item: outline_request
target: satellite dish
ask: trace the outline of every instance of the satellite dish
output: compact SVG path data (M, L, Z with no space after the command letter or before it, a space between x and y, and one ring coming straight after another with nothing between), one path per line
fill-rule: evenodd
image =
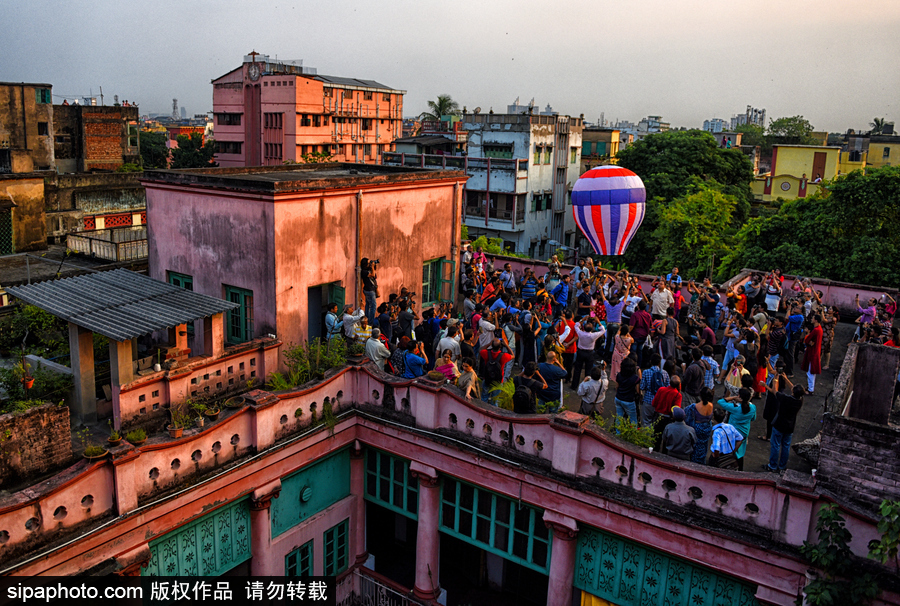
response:
M476 114L479 114L481 111L481 107L479 106L472 111Z

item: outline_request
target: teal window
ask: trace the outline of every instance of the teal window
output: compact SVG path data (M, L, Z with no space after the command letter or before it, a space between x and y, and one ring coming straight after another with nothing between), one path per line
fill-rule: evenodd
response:
M388 509L417 520L418 502L418 484L409 471L409 461L370 448L366 454L366 499Z
M290 552L285 559L285 576L294 577L313 576L313 541L309 541L298 548Z
M483 145L483 157L488 158L497 158L512 159L513 155L513 146L510 144L486 144Z
M583 142L582 151L582 155L586 155L587 156L591 155L592 151L592 142L590 141L585 141Z
M441 258L425 262L423 266L422 293L422 308L442 301L452 301L455 296L454 289L455 261Z
M534 570L544 573L549 572L550 535L542 519L542 511L469 484L445 477L442 490L441 531Z
M168 278L168 282L173 285L186 290L193 291L193 280L192 276L170 271L167 272ZM194 334L194 323L190 321L187 325L187 330L188 334Z
M324 544L323 548L324 556L324 576L336 576L348 568L348 550L347 539L349 520L348 518L335 526L327 530L324 535Z
M543 150L544 154L543 153L543 164L550 164L552 156L553 148L552 146L545 146Z
M227 321L227 341L232 344L241 343L251 340L253 336L253 295L252 291L236 287L224 285L225 299L230 302L236 303L240 306L229 311Z
M43 88L35 88L36 94L36 102L39 104L52 104L51 90Z
M596 154L602 156L608 155L606 150L607 146L607 142L597 142L596 145Z

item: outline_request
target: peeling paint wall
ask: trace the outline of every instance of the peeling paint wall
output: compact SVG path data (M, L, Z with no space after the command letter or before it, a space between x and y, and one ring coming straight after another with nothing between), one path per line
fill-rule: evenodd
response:
M22 252L46 249L46 244L44 208L44 182L43 177L33 175L17 178L15 176L0 180L0 200L12 200L16 205L12 210L13 240L15 252Z
M0 88L0 152L9 151L11 163L11 172L18 173L55 169L53 141L53 107L51 103L38 103L38 90L47 90L46 98L49 99L51 86L47 84L9 83L1 83Z

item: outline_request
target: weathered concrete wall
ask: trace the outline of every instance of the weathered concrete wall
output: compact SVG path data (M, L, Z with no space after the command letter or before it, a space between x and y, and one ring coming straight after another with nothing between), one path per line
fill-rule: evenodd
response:
M25 173L37 170L55 169L53 141L53 106L49 103L38 103L36 90L41 89L51 89L50 84L19 84L7 83L0 86L0 145L10 150L12 173ZM45 124L47 129L46 134L39 134L39 124Z
M13 201L16 205L12 210L14 248L16 252L22 252L45 249L47 247L45 231L44 204L44 180L42 176L33 174L29 176L6 175L0 181L0 199Z
M900 499L900 459L896 456L900 445L900 428L830 414L826 414L823 421L819 459L818 475L820 483L838 495L869 510L873 510L885 499Z
M83 172L98 170L113 171L126 162L140 163L138 145L129 146L128 129L129 121L136 126L139 116L137 106L104 106L60 105L53 108L57 117L55 130L61 137L55 142L56 154L65 161L62 169ZM134 143L138 143L136 134Z
M6 487L12 484L51 470L67 463L72 459L72 447L69 422L69 407L47 404L22 413L0 415L0 486Z
M143 173L86 173L52 175L46 179L44 201L46 212L46 237L54 239L64 239L66 234L85 230L85 218L116 214L139 214L146 211L146 198L143 186L137 180Z

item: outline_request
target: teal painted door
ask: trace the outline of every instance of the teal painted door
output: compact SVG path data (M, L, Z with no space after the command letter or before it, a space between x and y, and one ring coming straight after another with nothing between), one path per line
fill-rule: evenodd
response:
M253 291L225 285L225 299L230 302L238 304L240 307L227 311L227 342L231 344L242 343L253 339Z
M758 606L755 596L756 587L667 555L663 553L597 530L586 528L579 533L574 586L579 589L621 606Z
M155 540L150 543L151 555L148 567L141 570L142 576L220 576L251 557L249 500L245 499L225 506Z

